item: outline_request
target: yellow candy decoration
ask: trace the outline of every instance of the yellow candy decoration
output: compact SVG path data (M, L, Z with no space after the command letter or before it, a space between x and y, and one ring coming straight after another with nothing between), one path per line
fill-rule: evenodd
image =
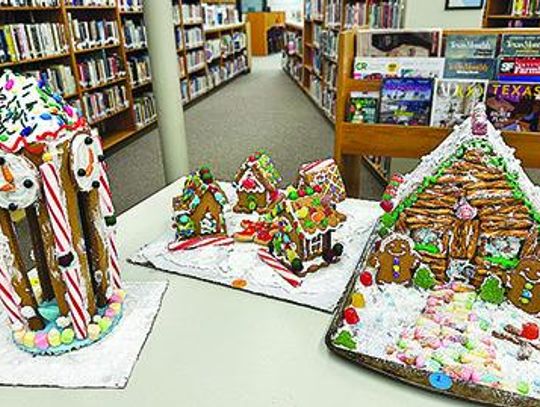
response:
M32 348L34 347L35 333L30 331L24 335L23 342L24 346L29 347L27 348Z
M365 306L365 299L362 293L354 293L351 297L352 302L352 306L356 308L364 308Z
M51 329L48 333L48 341L50 346L55 347L60 346L61 344L61 337L60 332L56 329Z
M14 332L13 337L16 343L22 344L24 340L24 335L25 337L26 331L23 329Z
M88 336L90 340L94 341L98 339L100 335L101 329L98 324L89 324L88 327Z
M306 218L309 214L309 209L306 207L301 207L296 213L297 217L301 219L302 219Z

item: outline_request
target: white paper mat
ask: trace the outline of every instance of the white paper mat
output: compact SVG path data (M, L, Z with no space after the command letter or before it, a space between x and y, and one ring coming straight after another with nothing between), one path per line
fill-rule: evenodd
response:
M259 260L256 253L261 246L250 243L236 243L232 246L203 248L189 251L169 252L166 245L175 238L172 229L153 242L145 246L129 259L130 262L155 268L159 270L196 278L228 286L237 279L247 280L247 285L243 290L329 312L333 311L353 272L368 238L372 228L381 211L377 203L352 199L348 199L338 205L338 210L347 215L347 221L333 236L333 243L342 243L345 248L341 261L307 276L300 287L294 288ZM240 230L239 223L248 216L227 211L225 215L229 234ZM234 206L235 194L230 184L222 183L223 189ZM256 216L250 218L256 220Z
M17 348L12 341L11 332L5 323L3 313L0 317L0 385L40 386L70 388L125 388L146 340L150 333L155 319L160 308L163 297L169 282L142 282L138 283L126 282L125 287L127 293L123 318L114 331L98 343L82 349L58 356L41 356L35 357Z

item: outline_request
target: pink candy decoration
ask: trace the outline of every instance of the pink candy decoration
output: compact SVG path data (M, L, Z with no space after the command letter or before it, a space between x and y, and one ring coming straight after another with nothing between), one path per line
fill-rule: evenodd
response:
M68 105L64 105L64 107L63 108L67 115L71 117L72 115L73 117L73 113L74 113L72 108Z
M105 317L107 317L111 319L115 319L114 318L116 314L116 313L113 309L109 308L105 311Z
M44 350L48 348L49 347L48 338L47 334L43 332L40 332L35 335L34 342L36 347L42 350Z
M11 79L7 81L5 85L5 89L9 91L10 90L13 88L15 83L14 80Z

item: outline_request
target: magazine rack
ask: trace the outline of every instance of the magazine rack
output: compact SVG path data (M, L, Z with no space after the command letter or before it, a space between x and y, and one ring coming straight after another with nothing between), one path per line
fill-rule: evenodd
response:
M426 126L407 126L383 124L352 124L345 121L347 104L351 92L358 91L362 92L375 91L380 91L382 81L364 80L354 80L352 76L355 51L356 34L359 30L351 30L340 33L337 86L336 115L335 159L340 165L349 196L356 197L360 195L360 181L362 168L361 157L370 155L401 158L420 158L431 151L450 134L451 129L437 128ZM522 161L525 167L534 168L540 168L540 133L534 132L502 132L506 142L517 150L516 154ZM443 39L450 34L540 34L540 29L453 29L443 31Z

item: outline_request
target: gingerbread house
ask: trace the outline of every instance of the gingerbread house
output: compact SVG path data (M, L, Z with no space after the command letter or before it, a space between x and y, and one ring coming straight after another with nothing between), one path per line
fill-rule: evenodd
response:
M235 178L234 185L236 189L238 200L233 209L236 212L243 213L264 212L270 204L279 196L278 185L281 181L281 177L272 160L264 151L258 151L247 158L240 168Z
M80 113L68 105L43 82L6 71L0 77L0 299L13 331L14 340L22 349L37 354L58 354L93 343L109 333L121 317L123 294L115 236L116 219L106 172L100 138L97 133L91 130ZM15 210L23 211L30 231L35 264L25 264L11 214ZM36 268L37 282L31 286L28 269Z
M393 177L381 205L386 212L380 220L379 233L383 239L377 252L371 255L371 264L377 267L378 281L404 283L420 268L429 269L438 282L461 281L480 289L487 279L500 282L509 300L518 307L530 313L540 313L540 250L538 239L540 219L540 198L538 190L525 174L512 149L505 144L500 134L487 120L484 105L479 105L475 110L472 118L458 128L432 153L423 158L419 166L410 175Z
M174 226L177 240L183 240L195 237L206 236L213 236L226 235L226 225L224 215L224 208L227 203L227 199L225 194L214 178L208 167L203 167L188 176L185 181L182 194L173 199L174 221Z
M289 188L286 196L275 209L280 209L274 221L278 228L274 234L269 246L270 252L286 266L301 277L311 270L304 267L305 262L321 257L326 263L331 263L342 254L343 248L340 244L332 245L332 235L345 219L345 215L338 212L332 206L324 201L322 196L311 189L308 191Z
M320 188L323 198L334 205L346 199L346 193L345 186L338 167L334 159L329 158L324 160L319 160L309 163L304 164L299 168L298 187L303 188L309 187L314 188Z

